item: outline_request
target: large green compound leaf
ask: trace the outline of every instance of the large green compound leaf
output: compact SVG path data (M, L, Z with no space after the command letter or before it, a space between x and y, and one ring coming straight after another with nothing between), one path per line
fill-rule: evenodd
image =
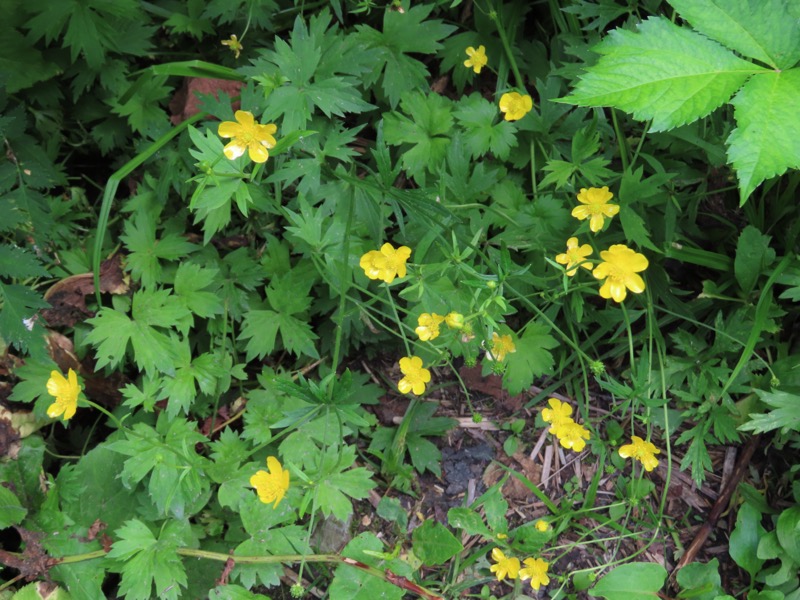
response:
M737 125L727 140L729 162L736 168L740 189L740 203L744 203L756 187L767 178L782 174L789 168L800 168L800 120L797 109L797 103L800 96L800 69L792 69L785 71L777 71L761 74L749 81L731 101L735 108L734 115Z
M800 61L800 23L787 14L787 0L667 0L692 27L705 35L746 56L778 69L788 69Z
M582 76L573 93L559 101L585 106L611 106L633 114L638 120L652 119L651 131L662 131L680 126L705 116L724 103L739 89L750 76L767 70L739 58L719 44L694 31L679 27L662 17L652 17L640 23L637 33L620 29L612 31L594 50L603 55L599 62Z

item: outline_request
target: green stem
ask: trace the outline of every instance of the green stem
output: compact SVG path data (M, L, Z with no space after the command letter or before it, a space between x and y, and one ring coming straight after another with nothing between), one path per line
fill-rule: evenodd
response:
M350 240L351 228L354 206L353 196L350 196L348 200L347 216L342 249L342 264L340 273L339 298L339 303L337 311L338 319L335 336L331 370L335 373L339 364L343 334L343 326L345 318L345 308L351 273L349 263ZM334 381L332 378L329 388L329 400L333 401L334 385Z
M489 15L491 19L495 24L498 32L505 52L516 81L517 87L524 91L526 88L524 82L517 65L506 33L502 22L502 18L499 12L495 10L490 10Z

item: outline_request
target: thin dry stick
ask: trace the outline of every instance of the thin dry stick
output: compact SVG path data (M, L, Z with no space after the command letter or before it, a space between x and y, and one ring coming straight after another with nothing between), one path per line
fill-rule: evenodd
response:
M708 515L706 522L701 526L692 542L686 550L675 569L674 574L683 567L692 562L705 543L715 526L716 522L728 505L733 492L740 482L759 443L761 435L756 435L750 439L747 445L741 454L731 475L722 489L719 496Z

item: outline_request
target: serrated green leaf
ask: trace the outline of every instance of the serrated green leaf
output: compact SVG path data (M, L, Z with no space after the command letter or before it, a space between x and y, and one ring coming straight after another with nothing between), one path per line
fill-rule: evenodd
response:
M755 389L761 401L771 408L766 414L749 414L749 421L739 427L739 431L750 431L754 433L762 433L779 429L786 433L790 430L800 431L800 396L785 391L767 391Z
M7 244L0 244L0 276L13 279L20 279L36 277L48 277L49 273L41 264L37 257L33 254L21 248Z
M218 294L210 291L203 291L217 283L219 270L215 268L206 268L196 264L183 262L179 264L174 280L174 293L192 313L202 318L209 318L223 312L224 308L223 303Z
M761 74L747 82L731 101L735 108L734 115L737 125L728 138L728 160L736 169L739 182L741 205L745 202L758 185L766 179L785 173L788 168L800 169L800 116L795 109L795 103L800 94L800 68Z
M420 92L412 92L402 97L401 108L404 114L394 112L384 115L384 134L386 142L391 145L412 144L411 148L403 153L401 161L405 168L420 184L424 184L427 172L436 173L443 161L449 144L453 120L450 100L437 94L424 94Z
M0 530L22 522L28 511L21 505L20 501L13 492L4 486L0 486Z
M503 381L503 385L512 395L520 393L532 385L534 379L548 372L553 366L554 362L550 349L555 348L559 343L550 335L548 326L530 322L522 337L515 341L516 352L510 353L505 357L507 367Z
M142 286L150 289L162 280L162 273L161 260L171 261L186 256L199 248L195 245L189 242L183 237L174 233L165 234L161 239L156 240L156 226L157 216L142 212L138 212L134 219L126 221L123 233L120 237L130 251L126 258L127 267L136 279L141 280Z
M786 0L668 0L678 13L698 31L745 56L758 60L777 69L788 69L800 61L800 38L797 34L797 21L788 13Z
M750 76L767 70L739 58L718 43L688 29L679 27L662 17L651 17L640 24L636 33L621 29L614 29L594 50L604 56L582 76L573 93L559 101L585 106L611 106L631 113L639 120L652 120L651 131L661 131L677 127L705 116L728 100Z
M155 585L155 596L175 600L181 596L181 588L188 587L185 569L176 549L179 545L196 545L195 540L188 522L167 521L161 531L158 540L142 521L135 519L127 522L115 532L117 539L107 557L119 560L122 577L119 592L131 600L146 600L153 597L153 585Z
M44 344L44 332L39 324L33 318L39 309L46 308L50 306L41 296L29 287L21 285L0 283L0 299L2 303L0 310L0 335L6 344L12 344L23 350L27 350L37 344L43 348Z
M436 521L429 519L415 529L412 534L413 548L415 555L427 566L441 565L463 550L463 546L455 536L444 526Z
M608 600L655 600L660 597L658 592L662 589L667 576L666 570L660 565L653 563L629 563L617 567L601 578L593 588L589 590L589 595L596 597L602 597Z
M453 115L463 127L465 131L463 135L464 142L474 160L490 152L503 161L507 159L512 148L517 146L516 128L513 123L503 120L497 122L497 107L477 93L473 93L469 97L460 99Z

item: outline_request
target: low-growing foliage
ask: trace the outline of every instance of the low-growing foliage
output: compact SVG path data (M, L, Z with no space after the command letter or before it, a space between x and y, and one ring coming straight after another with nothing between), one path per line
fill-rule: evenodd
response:
M794 335L800 296L798 185L800 11L793 1L630 0L422 2L227 0L177 2L7 0L0 30L0 129L5 151L0 163L0 461L0 598L257 598L314 595L339 599L493 597L780 599L799 599L800 484L796 457L800 441L800 355ZM733 509L727 552L696 554L727 508ZM733 465L736 443L749 444Z

